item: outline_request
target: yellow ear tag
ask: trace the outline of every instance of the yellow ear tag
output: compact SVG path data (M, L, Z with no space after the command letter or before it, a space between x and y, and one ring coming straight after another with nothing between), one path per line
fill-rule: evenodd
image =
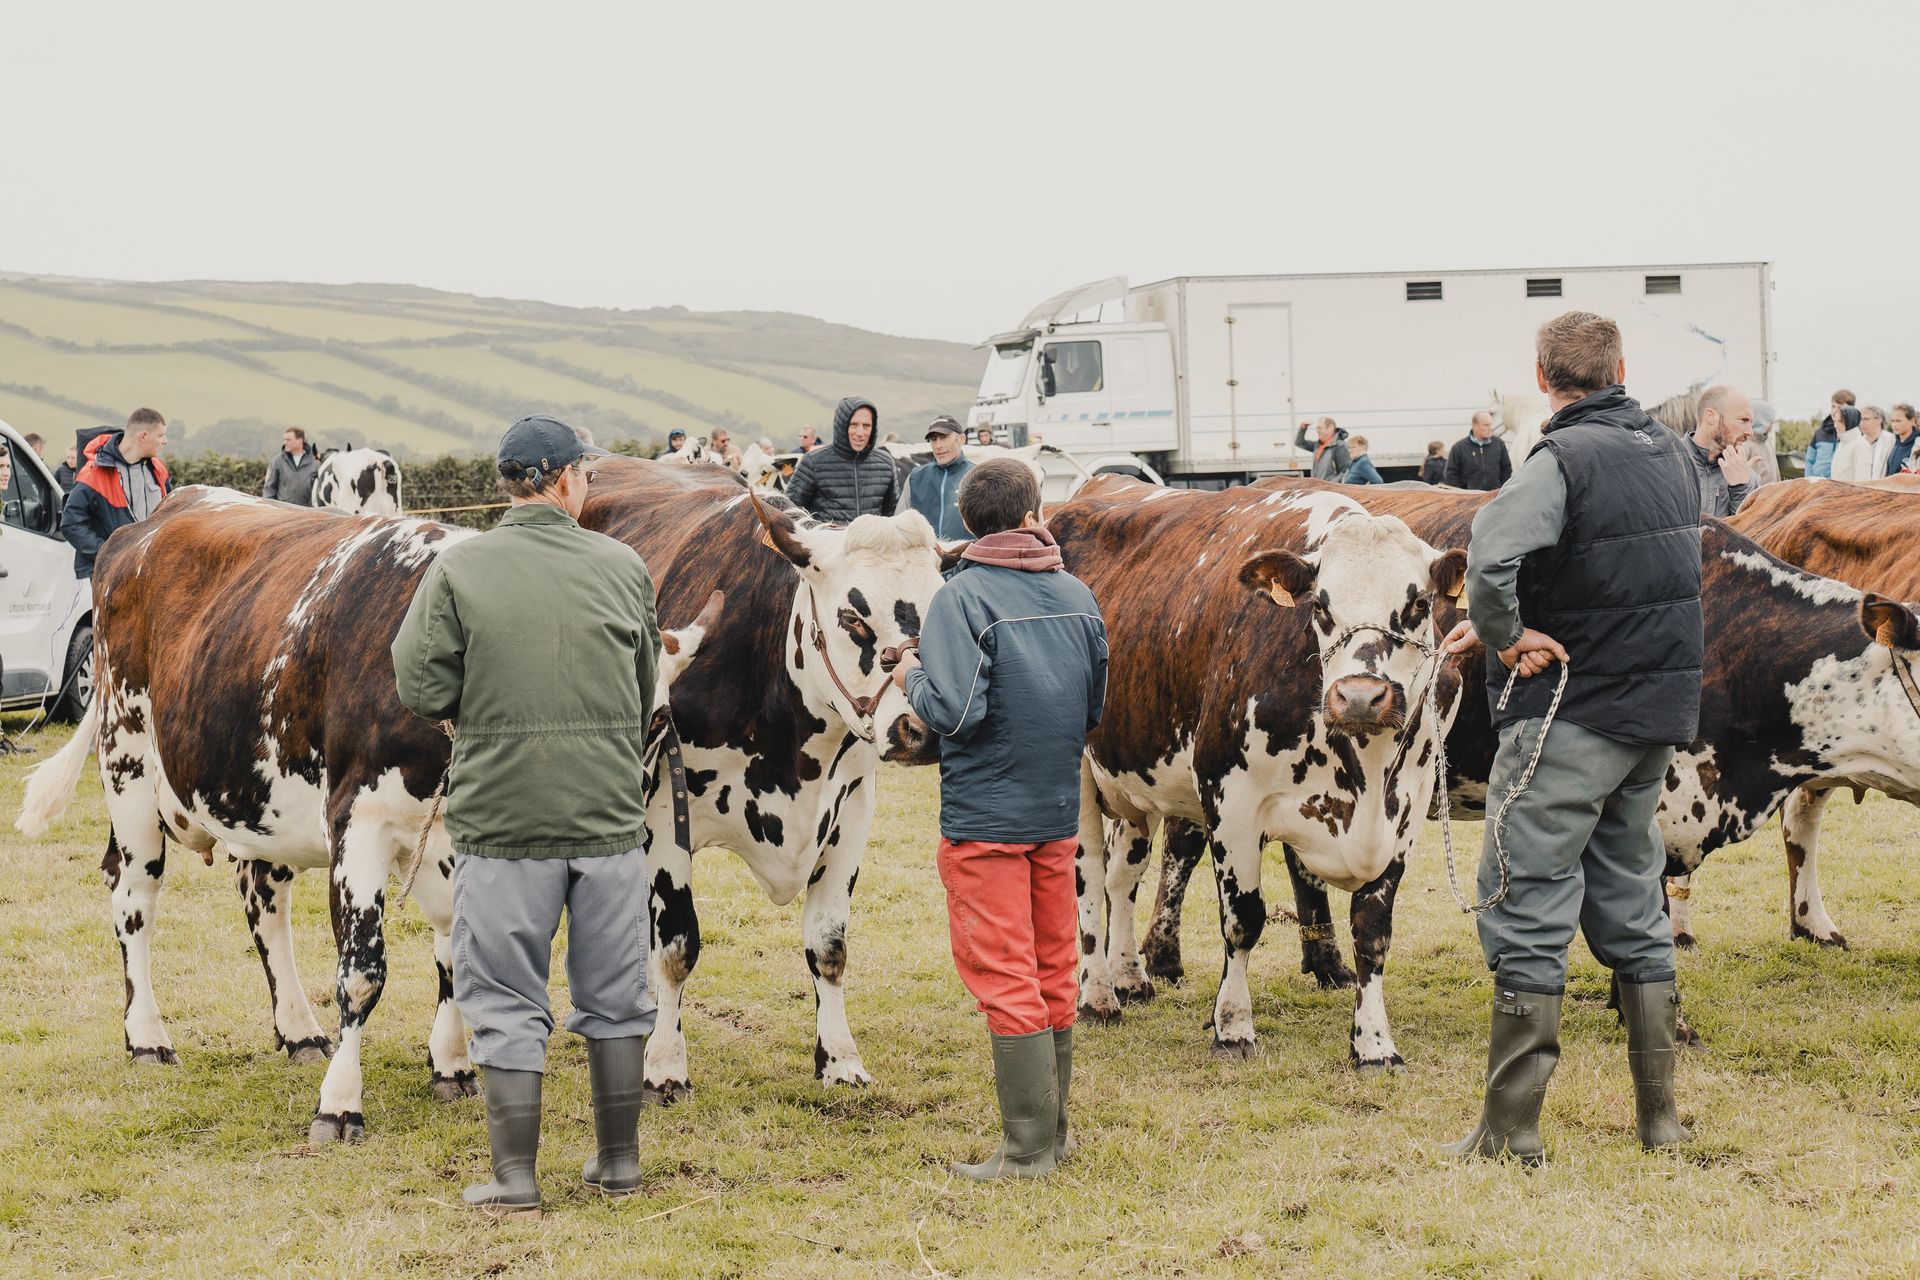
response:
M763 524L760 542L765 546L778 552L780 550L772 535L771 527Z
M1295 598L1286 590L1276 583L1269 587L1271 596L1278 605L1290 608L1294 607L1296 603Z

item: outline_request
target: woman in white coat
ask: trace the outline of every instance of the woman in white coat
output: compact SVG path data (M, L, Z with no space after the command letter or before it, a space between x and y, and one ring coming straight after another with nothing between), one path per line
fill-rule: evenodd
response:
M1833 457L1832 479L1863 482L1884 477L1893 446L1893 438L1886 428L1886 418L1883 411L1872 406L1860 409L1858 429L1843 431Z

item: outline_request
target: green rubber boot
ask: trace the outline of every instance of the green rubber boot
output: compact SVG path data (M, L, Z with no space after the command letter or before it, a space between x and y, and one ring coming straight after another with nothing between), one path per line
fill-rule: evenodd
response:
M1073 1030L1068 1027L1052 1031L1055 1060L1055 1071L1058 1093L1058 1106L1053 1148L1053 1156L1056 1164L1064 1161L1077 1150L1077 1141L1068 1135L1068 1103L1073 1061Z
M995 1069L995 1084L1003 1125L1003 1141L998 1150L980 1164L954 1164L951 1171L964 1178L979 1181L1008 1177L1041 1177L1055 1168L1054 1142L1061 1115L1054 1034L1050 1029L1024 1035L992 1035L992 1053Z
M468 1206L516 1215L537 1215L541 1207L536 1175L536 1160L540 1134L542 1073L484 1067L486 1111L493 1173L492 1181L467 1187L462 1196Z
M638 1155L637 1124L642 1108L645 1037L587 1040L587 1049L598 1152L583 1165L583 1180L588 1187L610 1197L626 1197L642 1190L642 1178Z
M1549 1081L1559 1058L1558 1034L1563 996L1497 989L1492 1012L1486 1091L1480 1121L1466 1138L1441 1148L1447 1154L1458 1158L1511 1156L1528 1166L1544 1164L1544 1147L1539 1131L1539 1119Z
M1685 1142L1692 1136L1677 1117L1673 1087L1675 1061L1677 1056L1675 1033L1679 999L1674 981L1641 984L1623 981L1619 985L1621 1013L1627 1027L1629 1064L1635 1093L1637 1132L1644 1149L1652 1150Z

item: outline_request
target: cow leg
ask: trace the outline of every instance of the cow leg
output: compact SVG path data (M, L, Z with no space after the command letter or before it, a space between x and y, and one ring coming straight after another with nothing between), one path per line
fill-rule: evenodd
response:
M150 803L133 794L116 797L110 791L108 808L113 824L101 866L111 890L111 919L122 956L125 988L124 1029L126 1047L133 1062L177 1065L178 1059L158 1009L152 981L151 943L166 860L165 840Z
M450 1101L479 1094L477 1075L468 1055L467 1026L454 1003L452 974L453 952L451 935L453 916L452 878L453 850L441 827L436 826L410 895L434 930L434 951L438 983L436 1011L428 1042L432 1092L439 1100Z
M1102 912L1105 901L1106 868L1105 821L1101 812L1090 766L1083 758L1078 841L1075 865L1075 877L1081 957L1077 1011L1081 1016L1107 1021L1121 1017L1121 1009L1106 966Z
M815 1076L826 1085L869 1086L873 1080L863 1064L846 1016L844 983L851 895L857 881L866 840L866 824L858 820L850 800L842 810L842 839L823 855L808 887L803 910L803 932L806 960L814 981L816 1000Z
M1247 1058L1255 1052L1256 1044L1248 982L1249 957L1262 932L1267 914L1261 888L1263 835L1259 830L1215 829L1212 842L1224 951L1222 976L1212 1016L1214 1055L1225 1058Z
M1151 848L1151 833L1148 827L1117 818L1111 825L1105 889L1107 914L1107 970L1113 983L1116 998L1123 1004L1150 1000L1156 992L1142 967L1136 943L1135 910L1138 889L1144 874ZM1117 848L1122 856L1111 856Z
M1816 856L1822 818L1831 793L1802 787L1795 790L1785 803L1782 820L1789 876L1791 937L1847 950L1849 944L1825 910L1817 877Z
M1350 912L1357 974L1356 1009L1352 1026L1350 1051L1352 1064L1363 1073L1385 1070L1399 1073L1405 1064L1394 1043L1384 1002L1383 979L1392 938L1392 909L1406 864L1404 853L1396 856L1381 876L1351 895Z
M1293 889L1302 949L1301 972L1315 978L1321 989L1346 989L1356 987L1355 973L1345 964L1335 935L1329 896L1325 882L1307 872L1290 846L1283 845L1285 861ZM1356 935L1356 952L1360 944Z
M1684 950L1693 950L1697 948L1697 938L1692 929L1690 896L1691 886L1691 873L1685 875L1665 877L1665 896L1675 947Z
M319 1103L309 1130L309 1143L319 1144L341 1139L356 1143L366 1138L360 1053L365 1024L383 994L387 966L383 924L386 889L397 849L381 823L354 824L343 818L336 820L330 887L331 918L338 952L336 998L340 1019L339 1045L322 1083Z
M647 960L657 1008L656 1026L645 1047L643 1097L649 1105L669 1105L690 1095L686 1048L681 1013L683 987L698 961L701 943L691 883L691 854L666 839L655 838L649 847L651 943Z
M244 857L235 860L235 878L256 950L262 961L273 1009L276 1047L284 1050L296 1066L324 1062L331 1052L331 1042L322 1029L298 975L292 940L289 906L296 871L281 865Z
M1206 852L1206 834L1198 825L1182 819L1169 819L1162 826L1163 845L1161 871L1148 930L1141 948L1145 971L1150 976L1178 984L1184 975L1179 929L1184 907L1184 898L1193 873Z

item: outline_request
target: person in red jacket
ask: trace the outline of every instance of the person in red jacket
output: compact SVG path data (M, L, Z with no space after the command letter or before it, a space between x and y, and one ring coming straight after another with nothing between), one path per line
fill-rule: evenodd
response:
M169 492L168 470L158 455L167 442L167 422L158 411L145 407L135 410L122 431L100 435L86 445L85 461L64 501L61 532L74 549L76 578L90 578L98 551L115 529L147 518Z

